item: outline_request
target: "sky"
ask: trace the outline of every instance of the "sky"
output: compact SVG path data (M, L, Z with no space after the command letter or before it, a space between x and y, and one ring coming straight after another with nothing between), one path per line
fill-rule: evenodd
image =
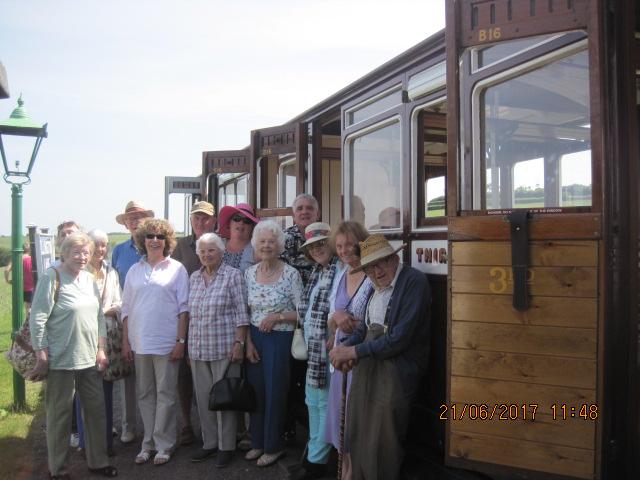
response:
M33 169L31 184L24 186L23 223L54 228L63 220L74 219L88 230L125 231L114 219L133 198L162 216L164 211L164 176L199 176L203 151L241 149L249 145L251 129L281 125L444 27L444 0L334 0L138 1L59 0L54 2L29 0L0 0L0 59L7 71L11 98L0 101L0 119L8 118L21 92L28 112L34 122L48 123L49 138L45 139ZM0 187L0 235L11 234L11 186ZM171 195L170 219L178 231L183 229L182 195Z

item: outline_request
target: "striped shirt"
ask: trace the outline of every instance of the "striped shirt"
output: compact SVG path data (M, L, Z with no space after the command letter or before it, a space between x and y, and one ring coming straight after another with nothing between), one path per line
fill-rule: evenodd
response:
M239 270L222 263L214 277L210 280L209 285L205 286L203 274L203 267L192 274L190 280L189 305L190 314L189 335L188 343L189 347L189 357L194 360L205 361L212 361L227 358L231 355L237 327L249 325L249 317L247 307L247 296L245 283L243 275Z

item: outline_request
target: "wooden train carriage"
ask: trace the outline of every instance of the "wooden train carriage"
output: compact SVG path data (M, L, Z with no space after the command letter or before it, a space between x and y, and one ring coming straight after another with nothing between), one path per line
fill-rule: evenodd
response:
M383 232L393 242L408 244L402 260L429 275L433 296L430 368L414 410L410 447L412 453L438 452L444 465L484 472L496 478L637 478L640 423L638 413L638 213L640 10L639 2L600 0L447 0L446 32L436 34L283 125L254 131L246 150L203 153L203 192L218 208L245 200L257 206L259 216L291 224L289 205L297 193L310 192L320 201L322 220L335 225L342 217L361 221L371 232ZM436 468L433 464L416 472L419 479Z

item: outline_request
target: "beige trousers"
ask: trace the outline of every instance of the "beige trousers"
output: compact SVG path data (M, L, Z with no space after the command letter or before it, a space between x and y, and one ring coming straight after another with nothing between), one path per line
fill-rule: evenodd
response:
M177 382L179 363L168 360L170 355L135 354L136 386L138 397L138 403L144 427L144 435L142 445L142 450L155 450L161 453L172 453L176 446L177 430Z
M65 472L65 465L67 461L72 418L74 389L78 393L82 407L82 414L85 432L86 460L89 468L101 468L109 465L106 442L106 426L104 396L101 376L94 367L80 370L49 370L46 385L45 403L46 417L46 430L48 457L48 464L51 475L58 475Z
M209 395L212 385L222 378L229 363L229 358L213 361L205 361L191 360L191 367L201 425L204 449L210 449L217 448L224 451L234 451L236 446L237 413L233 411L212 411L208 410ZM229 367L229 376L239 377L240 366L235 364Z

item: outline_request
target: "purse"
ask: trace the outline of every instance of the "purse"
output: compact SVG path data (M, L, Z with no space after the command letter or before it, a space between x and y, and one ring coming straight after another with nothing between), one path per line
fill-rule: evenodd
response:
M302 328L298 327L294 331L293 338L291 346L291 354L294 359L302 361L308 360L308 353L307 346L305 342Z
M105 317L107 330L107 334L105 348L105 353L109 361L108 365L104 372L103 379L109 382L113 382L124 378L131 374L133 370L133 363L125 360L122 354L123 326L119 319L115 319L110 317Z
M122 354L123 326L120 320L120 315L118 312L118 318L105 317L106 327L107 333L105 347L105 354L109 362L107 367L104 372L103 377L104 381L113 382L121 379L131 374L133 370L133 364L125 360ZM107 266L105 278L105 282L103 287L101 303L104 306L107 279L111 267Z
M254 388L245 377L244 372L244 363L242 363L240 377L229 377L227 376L231 363L229 363L222 379L215 383L212 387L209 396L209 402L208 409L214 411L236 411L253 412L256 408L256 396Z
M29 321L29 316L28 314L21 328L14 335L10 349L5 354L5 356L16 372L27 380L27 374L31 372L35 367L37 362L36 355L32 345L31 340ZM51 267L55 272L56 277L55 280L54 305L57 303L60 290L60 276L59 272L55 267ZM37 381L43 380L43 377Z

